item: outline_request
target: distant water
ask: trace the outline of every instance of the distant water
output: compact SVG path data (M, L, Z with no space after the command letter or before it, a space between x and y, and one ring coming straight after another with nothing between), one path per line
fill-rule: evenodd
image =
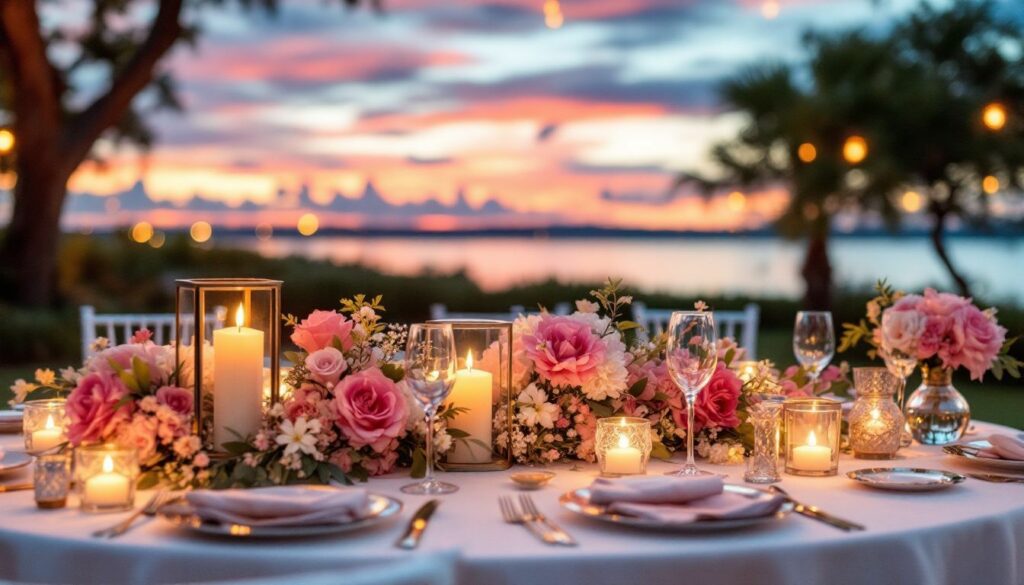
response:
M601 280L610 275L624 278L631 285L645 290L687 294L734 294L795 297L802 295L802 280L799 273L804 254L803 243L764 237L561 238L495 237L353 237L349 236L275 237L267 241L238 236L221 238L222 243L243 246L269 256L300 255L342 263L360 263L394 274L416 274L426 269L447 272L463 269L486 291L554 277L563 282ZM843 236L832 240L831 253L836 283L846 286L870 286L879 276L904 289L918 289L931 285L951 288L952 284L926 238L898 238ZM955 263L970 279L977 295L989 300L1024 305L1024 238L989 238L953 237L948 244Z

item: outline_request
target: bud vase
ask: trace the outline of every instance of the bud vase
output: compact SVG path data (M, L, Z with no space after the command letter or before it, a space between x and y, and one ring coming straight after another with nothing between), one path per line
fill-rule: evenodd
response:
M967 400L952 386L952 370L945 368L935 368L922 365L922 383L908 399L905 408L907 422L914 439L924 445L943 445L957 441L964 435L970 420L970 410Z

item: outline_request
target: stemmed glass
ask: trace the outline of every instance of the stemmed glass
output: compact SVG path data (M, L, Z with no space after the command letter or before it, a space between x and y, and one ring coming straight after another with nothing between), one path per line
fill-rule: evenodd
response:
M437 409L449 395L454 384L457 361L453 331L450 324L415 324L410 327L404 363L405 367L405 377L414 397L423 405L427 421L426 440L426 474L421 481L403 486L401 492L418 495L451 493L458 490L458 486L436 480L434 476L434 426Z
M801 311L796 314L793 339L793 348L796 359L809 373L812 381L816 383L821 373L829 364L835 354L835 339L831 313L826 311Z
M687 311L673 312L668 327L668 338L666 350L666 360L674 381L681 389L686 399L687 417L687 463L680 469L667 474L686 477L706 475L711 473L697 469L694 459L694 403L701 390L708 384L716 368L717 358L716 332L713 314L709 312Z
M881 354L889 372L901 380L896 399L901 411L904 413L906 384L909 377L915 370L918 362L915 356L916 348L910 348L911 353L909 355L897 349L885 346L884 340ZM912 436L909 429L909 425L905 424L901 437L901 446L906 447L912 443ZM882 327L884 332L887 328L886 323L890 317L890 313L882 313Z

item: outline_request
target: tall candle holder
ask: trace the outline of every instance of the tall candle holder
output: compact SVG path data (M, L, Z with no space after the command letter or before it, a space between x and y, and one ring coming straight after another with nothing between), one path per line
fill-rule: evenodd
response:
M62 399L45 399L24 402L23 421L23 436L25 449L27 453L35 455L53 450L67 442L66 432L68 424L66 413L66 401Z
M764 484L774 483L781 480L778 467L780 454L781 416L785 397L781 395L765 395L749 409L749 420L753 427L753 449L747 458L744 479L747 483Z
M648 419L636 417L607 417L597 420L595 439L595 452L602 475L616 476L627 475L646 475L646 469L652 449L651 424Z
M784 422L786 463L785 472L792 475L815 476L829 476L837 474L838 467L842 411L840 403L832 400L817 398L788 399L784 404L783 416Z
M508 321L451 319L428 321L432 324L446 324L452 327L459 367L456 374L456 381L446 402L464 410L448 421L448 427L461 431L467 435L455 439L451 450L447 453L444 469L448 471L492 471L508 469L512 465L511 440L511 425L514 401L512 394L512 323Z
M854 368L853 373L857 396L849 415L849 424L850 446L855 457L863 459L892 459L901 445L901 437L904 421L900 407L893 399L901 381L885 368Z
M195 393L195 429L205 449L214 452L222 451L222 445L258 431L262 416L265 392L269 393L270 403L276 403L280 397L281 281L252 278L200 279L177 280L176 311L176 357L189 377L181 382L185 386L191 385Z
M102 444L75 448L74 473L76 487L82 510L89 512L111 512L130 510L134 504L136 482L139 471L137 452L114 444Z

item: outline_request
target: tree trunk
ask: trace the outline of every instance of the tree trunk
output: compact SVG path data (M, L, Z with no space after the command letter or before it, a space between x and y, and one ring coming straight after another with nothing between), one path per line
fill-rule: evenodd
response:
M804 300L804 308L811 310L831 310L832 304L832 270L828 252L828 227L821 229L816 229L809 237L806 257L801 272L805 281L806 289Z
M930 234L932 243L935 250L950 276L953 280L960 294L966 297L972 297L968 282L959 272L953 264L946 247L944 239L944 224L948 211L942 208L933 209L934 221Z

